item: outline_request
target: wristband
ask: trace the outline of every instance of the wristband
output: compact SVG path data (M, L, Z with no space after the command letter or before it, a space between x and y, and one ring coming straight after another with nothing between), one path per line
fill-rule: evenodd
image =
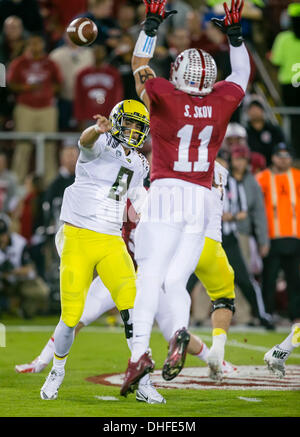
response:
M135 45L133 55L137 57L148 58L152 58L153 56L156 44L157 36L153 37L147 36L143 29L140 33Z
M101 131L100 127L96 124L94 125L93 126L93 127L96 133L99 133L97 134L101 133Z

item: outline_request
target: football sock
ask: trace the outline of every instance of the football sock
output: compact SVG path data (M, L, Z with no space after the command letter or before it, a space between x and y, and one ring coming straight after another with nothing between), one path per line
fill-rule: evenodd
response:
M54 337L52 336L49 340L44 348L41 353L39 357L40 360L47 364L51 363L49 362L53 359L54 351Z
M209 350L206 344L203 341L201 351L196 356L201 360L205 362L207 362L207 357Z
M292 329L290 333L279 345L280 348L286 350L291 351L295 348L300 346L300 324L298 323L294 325L293 325Z
M54 353L53 366L58 369L62 370L66 362L66 358L74 340L75 327L69 327L61 320L60 320L55 330L54 335Z
M226 331L220 328L214 328L212 334L212 344L211 349L215 350L217 352L220 357L221 361L223 361L224 357L224 350L227 337Z
M146 323L136 322L134 325L133 329L134 333L132 340L132 351L131 362L137 362L142 355L148 350L149 341L150 339L151 327L147 330L148 327Z
M140 379L139 384L139 385L143 385L147 384L150 380L150 377L149 373L145 375Z

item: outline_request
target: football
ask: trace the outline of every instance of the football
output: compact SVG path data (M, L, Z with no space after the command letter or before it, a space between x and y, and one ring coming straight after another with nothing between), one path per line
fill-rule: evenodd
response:
M97 37L98 31L96 24L90 19L85 17L81 17L74 20L69 24L66 31L67 31L68 36L73 43L79 46L87 46L93 43Z

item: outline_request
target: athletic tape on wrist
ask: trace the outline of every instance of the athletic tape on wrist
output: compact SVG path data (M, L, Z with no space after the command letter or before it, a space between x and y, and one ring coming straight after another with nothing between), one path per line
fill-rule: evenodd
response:
M154 57L153 56L156 44L157 37L151 37L147 36L143 30L140 33L135 45L133 55L137 57L150 58Z
M93 127L96 132L96 133L100 133L100 129L101 130L99 126L98 126L96 123Z

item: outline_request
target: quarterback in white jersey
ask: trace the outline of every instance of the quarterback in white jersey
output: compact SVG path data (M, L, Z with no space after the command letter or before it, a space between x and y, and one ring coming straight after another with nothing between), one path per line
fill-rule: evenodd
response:
M204 249L195 272L200 280L208 287L207 292L213 301L217 289L219 293L218 296L225 297L233 288L233 273L224 254L220 245L221 241L221 220L223 208L223 188L226 184L228 170L216 162L214 174L214 186L205 200L207 223L206 228ZM92 283L88 292L83 313L76 328L76 335L84 326L88 326L102 315L116 306L108 290L98 276ZM14 366L17 373L39 373L48 365L53 358L54 348L54 336L52 336L44 347L39 356L30 363ZM170 296L162 288L160 295L159 308L155 318L165 339L169 342L173 334L173 329L171 315L169 309ZM165 403L165 399L158 393L152 385L148 373L140 380L136 396L137 400L149 403ZM191 333L187 353L195 356L201 360L207 362L209 351L205 343ZM186 292L184 303L180 302L181 321L188 327L191 301L189 294ZM56 234L55 242L58 254L61 256L63 245L64 236L62 226ZM225 376L237 369L223 359L222 364L222 371ZM210 275L206 273L207 268L205 264L207 259L211 259L211 252L214 256L218 252L218 260L210 264ZM131 338L127 338L129 349L131 349ZM215 272L214 279L210 278Z
M53 367L40 392L42 399L57 399L58 390L63 380L65 363L74 338L74 331L82 314L88 290L92 281L95 268L110 293L123 319L127 334L132 330L131 315L136 293L136 276L133 262L128 252L124 241L121 236L124 209L128 193L134 202L138 196L139 192L143 192L143 181L149 170L147 162L135 149L141 147L149 132L149 113L143 104L134 100L125 100L116 105L111 112L109 120L100 115L95 115L96 124L83 131L79 142L80 154L76 165L75 182L65 190L60 218L64 223L63 232L64 236L61 256L60 273L61 317L54 334L54 351ZM116 270L116 260L118 265Z

